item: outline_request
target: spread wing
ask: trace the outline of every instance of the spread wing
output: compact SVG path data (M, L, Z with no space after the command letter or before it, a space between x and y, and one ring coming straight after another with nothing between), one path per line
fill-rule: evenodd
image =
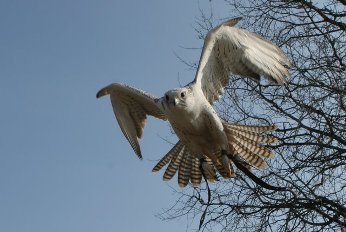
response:
M212 104L214 101L218 100L223 93L225 87L228 83L230 74L234 74L252 78L258 82L261 76L278 84L286 84L286 78L289 74L287 69L291 64L280 48L269 41L263 38L258 35L245 30L233 27L241 18L236 18L223 23L208 33L205 40L198 68L195 79L193 83L199 85L208 101Z
M139 158L142 158L140 147L137 139L142 137L143 131L147 114L163 120L167 120L165 115L156 104L157 98L141 90L122 84L112 84L104 88L99 91L96 96L98 98L110 94L111 101L116 118L123 133L126 138Z

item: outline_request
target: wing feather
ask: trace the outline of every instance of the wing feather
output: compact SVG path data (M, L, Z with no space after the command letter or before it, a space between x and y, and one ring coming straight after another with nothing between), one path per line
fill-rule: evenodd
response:
M156 103L158 98L143 91L123 84L112 84L102 89L97 93L96 97L99 98L109 94L111 99L112 106L117 120L122 131L124 135L139 158L142 158L141 152L138 140L142 136L146 117L150 115L163 120L166 120L166 116L160 109Z
M235 18L224 23L211 30L207 35L204 44L198 68L195 79L192 83L199 85L210 104L219 99L223 92L224 87L228 84L230 74L240 75L245 77L249 77L259 82L261 76L269 80L278 84L286 84L286 78L289 74L287 69L290 65L288 58L284 54L281 49L269 41L254 33L241 29L233 27L241 18Z

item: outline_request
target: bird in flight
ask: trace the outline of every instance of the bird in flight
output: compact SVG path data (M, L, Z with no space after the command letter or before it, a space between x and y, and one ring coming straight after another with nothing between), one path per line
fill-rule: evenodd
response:
M243 29L234 27L241 18L236 18L227 21L212 29L206 36L195 78L192 82L181 88L177 88L167 91L160 99L142 90L123 84L116 83L106 86L97 93L97 98L110 94L111 101L116 118L123 133L138 157L142 159L141 151L138 140L142 136L146 117L149 115L164 120L168 120L179 140L167 154L158 162L152 171L158 171L168 164L163 176L164 181L170 180L178 171L178 183L180 187L186 187L190 181L193 187L199 187L203 176L206 181L212 182L218 179L217 172L224 178L230 178L235 176L234 165L258 184L268 189L279 190L279 187L271 186L255 176L251 171L251 167L262 169L268 166L265 159L273 157L272 151L264 146L263 143L277 143L277 138L262 133L276 130L276 126L272 125L264 126L249 126L232 123L222 120L212 106L222 95L231 75L237 75L250 78L258 82L262 76L275 84L284 85L289 74L287 69L290 65L289 61L280 48L269 41L256 34Z

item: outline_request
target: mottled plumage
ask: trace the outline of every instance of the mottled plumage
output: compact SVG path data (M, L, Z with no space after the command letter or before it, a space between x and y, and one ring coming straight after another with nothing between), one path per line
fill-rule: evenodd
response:
M207 181L212 181L218 180L217 171L223 178L230 178L235 176L233 164L253 179L254 175L249 172L248 167L252 166L260 169L267 167L266 158L273 158L273 152L262 145L266 143L277 143L277 138L259 133L277 130L275 126L249 126L230 123L222 121L211 105L221 97L228 82L230 75L234 74L252 78L257 81L262 77L278 84L284 84L288 75L287 67L290 65L288 59L278 47L258 35L245 30L233 27L241 18L237 18L228 21L211 30L206 37L199 64L194 81L184 87L167 91L163 97L158 98L141 90L122 84L112 84L104 88L97 93L97 97L110 94L113 108L116 117L122 131L137 155L142 158L141 152L138 140L142 136L146 117L150 115L163 120L168 120L179 139L176 145L158 162L152 171L158 171L168 164L163 176L163 180L170 180L178 171L178 180L179 186L184 187L190 182L193 187L199 187L203 175ZM260 179L255 182L261 184Z

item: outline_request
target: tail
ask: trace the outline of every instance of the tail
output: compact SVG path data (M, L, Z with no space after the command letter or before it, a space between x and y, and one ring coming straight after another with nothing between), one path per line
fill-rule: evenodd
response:
M228 139L231 154L226 154L221 151L211 157L203 156L203 158L193 156L182 142L178 141L175 145L156 165L152 171L156 172L160 170L166 165L168 165L163 176L163 180L167 181L172 179L174 175L178 172L178 183L181 188L186 187L190 180L193 187L199 187L203 176L210 182L217 180L217 171L223 178L230 178L236 176L232 164L234 163L238 169L247 174L243 169L248 169L249 173L252 166L262 169L268 166L264 158L270 158L274 157L272 151L262 145L264 143L276 143L278 140L274 137L260 134L258 133L273 131L278 128L275 126L249 126L226 123L224 121L223 125ZM235 160L234 157L240 157L240 160ZM239 168L240 164L243 168ZM255 182L259 183L260 181Z
M212 160L206 156L201 159L191 155L187 148L179 140L175 145L155 166L152 171L156 172L162 169L165 165L169 164L163 176L163 180L166 181L171 180L178 170L178 183L181 188L186 187L190 180L193 187L199 187L202 179L202 172L208 181L212 182L217 180L216 170L215 169Z
M248 126L236 124L223 123L224 129L226 133L231 151L232 154L237 154L247 163L257 168L262 169L268 166L266 162L263 158L273 158L274 156L273 152L269 149L263 146L263 143L277 143L278 139L274 137L267 135L262 135L258 133L273 131L277 129L276 125L266 126Z
M230 151L230 155L225 151L221 151L212 155L217 158L213 160L213 164L219 173L223 178L231 178L235 176L233 165L234 164L239 168L235 163L234 157L238 157L242 162L242 166L250 172L251 167L255 167L259 169L263 169L268 166L264 158L273 158L274 156L273 152L269 149L263 146L263 143L276 143L278 142L277 138L271 136L258 134L258 133L273 131L277 129L277 127L273 125L271 126L248 126L223 122L224 129L226 133L229 145Z

